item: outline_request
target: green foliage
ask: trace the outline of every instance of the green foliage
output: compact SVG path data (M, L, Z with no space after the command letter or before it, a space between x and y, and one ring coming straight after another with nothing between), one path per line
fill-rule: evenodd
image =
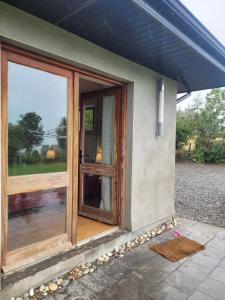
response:
M94 124L94 107L87 107L86 109L85 107L84 120L85 130L89 131L93 130Z
M28 161L29 160L31 152L34 146L39 146L43 140L43 133L44 135L43 127L41 124L41 118L37 113L33 112L29 112L24 115L21 115L18 124L20 127L22 132L21 141L23 148L25 148L27 152L28 157Z
M18 120L17 124L9 124L8 131L9 142L8 150L9 162L15 161L19 156L21 157L20 153L24 148L26 151L26 161L30 163L31 155L32 151L35 146L39 146L42 142L44 133L42 124L41 123L41 117L34 112L30 112L23 115L21 115L19 120Z
M192 132L187 135L195 138L196 144L196 148L195 159L200 162L211 162L216 163L221 162L225 162L225 89L218 89L213 89L207 94L205 103L203 106L201 99L197 98L194 100L194 104L184 113L185 117L182 121L186 123L182 125L182 128L187 128ZM180 121L178 115L177 122L177 135L178 143L180 140ZM185 131L183 135L183 139L185 140Z
M35 174L46 173L57 172L61 172L66 171L67 167L65 162L56 162L54 163L39 163L19 164L15 164L17 165L11 164L9 166L9 176L15 176L24 175Z
M37 150L33 150L30 157L30 163L37 163L41 161L41 157L38 151Z
M196 151L195 156L196 161L203 163L205 160L205 158L206 148L202 146L200 147L198 147Z
M67 142L67 119L64 117L63 117L58 126L56 130L58 145L59 143L60 148L66 150Z
M23 146L21 143L21 137L22 133L21 128L20 126L9 123L8 130L8 156L9 162L10 162L14 161L19 150L23 148Z
M177 113L176 132L176 149L180 149L181 147L187 143L188 139L192 137L192 128L189 116L186 114L180 111L178 112Z
M195 154L195 159L200 162L213 163L224 163L225 161L225 144L221 143L215 143L210 146L211 147L202 146L198 147L198 148Z
M206 97L206 101L205 105L201 110L201 112L199 116L198 129L197 143L200 145L204 145L210 149L215 140L219 138L223 139L225 136L225 90L219 89L213 89Z

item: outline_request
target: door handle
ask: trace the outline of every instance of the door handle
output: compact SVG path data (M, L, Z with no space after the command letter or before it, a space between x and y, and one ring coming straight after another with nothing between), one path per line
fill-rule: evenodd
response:
M82 163L82 159L85 157L89 157L89 155L82 155L82 151L80 149L79 155L79 159L80 163Z

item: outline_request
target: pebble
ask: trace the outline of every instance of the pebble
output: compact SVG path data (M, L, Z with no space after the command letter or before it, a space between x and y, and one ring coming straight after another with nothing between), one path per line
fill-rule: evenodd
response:
M98 257L98 259L97 259L99 262L103 262L104 260L104 258L102 257Z
M119 247L116 247L113 251L99 257L98 257L94 263L89 262L76 267L69 272L69 274L62 276L64 277L57 278L52 282L51 282L46 286L42 284L39 288L39 292L41 292L43 296L47 296L49 290L52 292L56 291L56 290L64 288L69 285L70 281L77 279L89 273L93 273L97 269L96 264L101 265L108 262L113 259L119 257L123 257L126 251L130 251L135 248L139 245L144 243L154 237L169 229L173 228L175 226L176 222L175 218L173 218L171 223L165 223L161 226L150 232L147 232L135 238L134 240L126 242L126 244ZM30 296L32 300L39 300L40 294L38 297L34 296L35 292L33 288L31 288L29 293L25 294L24 298L28 298ZM10 300L23 300L22 297L11 297ZM66 277L68 279L62 279Z
M62 282L62 286L65 287L69 285L70 281L68 280L63 280Z
M153 229L153 231L151 231L151 235L153 238L156 234L156 233Z
M85 269L83 273L84 273L84 275L88 274L89 273L89 269Z
M59 288L58 287L56 283L49 283L49 285L48 286L51 291L55 291Z
M30 297L34 296L34 289L32 287L29 292Z
M63 281L63 279L61 278L59 278L56 283L58 284L56 285L61 285Z
M92 265L90 262L88 264L87 262L85 266L88 268L90 268Z
M45 286L43 284L39 287L39 291L42 292L45 290Z

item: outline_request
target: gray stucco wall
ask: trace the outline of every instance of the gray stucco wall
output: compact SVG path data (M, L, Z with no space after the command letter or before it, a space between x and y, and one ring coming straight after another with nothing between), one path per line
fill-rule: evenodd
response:
M172 215L174 211L174 189L175 167L174 155L175 147L176 90L176 82L166 78L165 89L165 129L163 137L156 137L156 113L157 109L156 94L156 81L161 75L112 53L64 30L16 9L0 1L0 40L32 50L63 61L123 80L129 83L128 88L127 136L127 170L126 187L127 191L126 208L126 228L136 230L164 219Z

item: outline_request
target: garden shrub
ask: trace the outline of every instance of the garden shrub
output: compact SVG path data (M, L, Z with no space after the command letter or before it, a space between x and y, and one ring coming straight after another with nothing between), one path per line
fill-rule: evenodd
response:
M225 161L225 147L224 143L213 143L213 144L207 147L206 146L202 146L198 148L195 154L195 159L200 162L213 163L224 163Z

